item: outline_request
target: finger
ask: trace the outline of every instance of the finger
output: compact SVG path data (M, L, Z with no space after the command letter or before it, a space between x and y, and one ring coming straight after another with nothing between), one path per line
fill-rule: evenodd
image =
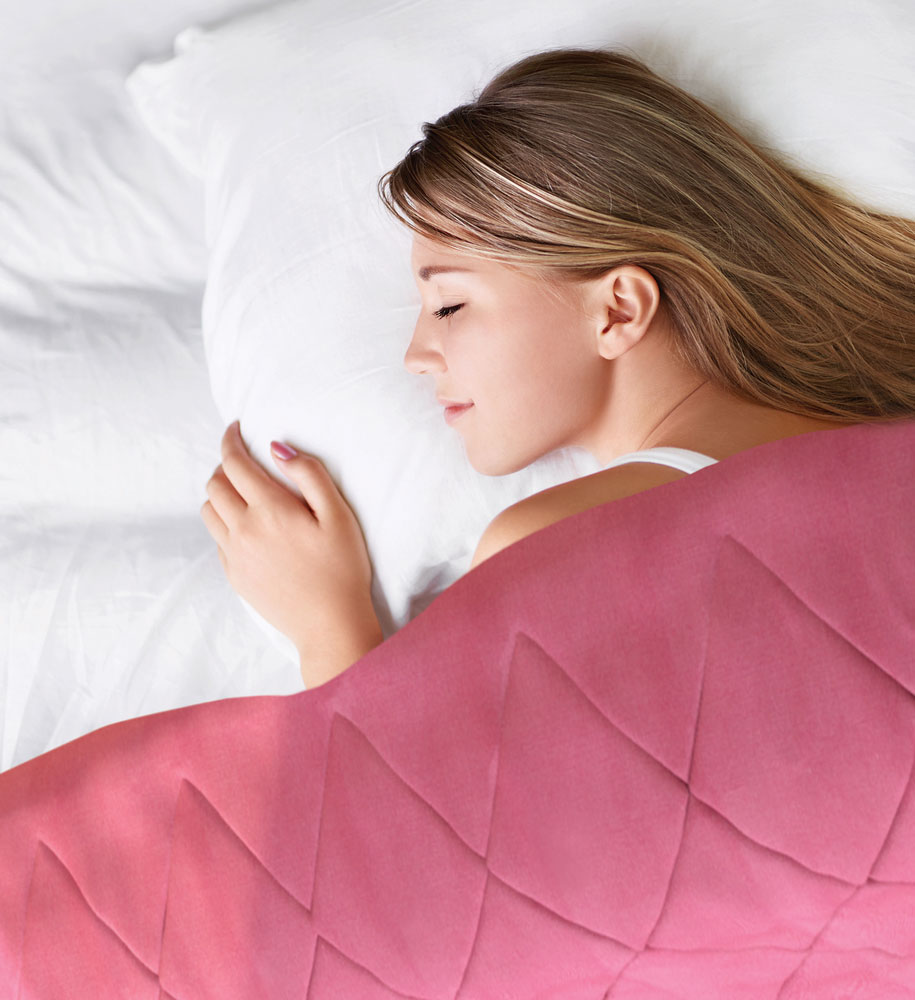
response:
M222 466L218 466L207 483L206 490L211 506L229 531L237 530L239 521L246 511L247 505L228 478Z
M218 546L223 547L227 543L229 533L227 527L213 507L211 502L208 500L202 505L200 513L205 525L211 536L216 542Z
M298 488L319 522L324 521L346 503L335 482L321 460L314 456L297 452L292 459L281 459L273 448L272 453L279 467L284 473Z
M248 503L264 503L281 488L275 481L250 454L241 436L239 423L237 421L227 428L221 442L222 466L226 476L239 495Z

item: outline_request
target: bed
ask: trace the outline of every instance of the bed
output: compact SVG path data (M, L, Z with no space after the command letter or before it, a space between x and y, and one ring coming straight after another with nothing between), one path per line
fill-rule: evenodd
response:
M620 44L693 90L762 141L882 210L915 213L914 17L900 4L628 3L524 4L468 5L301 2L280 5L168 2L147 10L109 2L86 8L57 1L17 9L3 35L2 250L0 254L2 589L6 653L1 672L0 808L6 808L4 938L2 957L27 996L53 996L58 985L114 973L106 942L88 930L72 939L102 941L83 966L43 960L61 939L15 937L59 907L78 928L103 922L152 984L166 966L150 943L166 909L150 905L122 925L118 884L80 868L73 852L97 858L99 830L74 825L65 845L45 835L76 807L58 782L82 761L86 776L72 786L90 797L105 762L145 758L174 722L196 767L222 726L249 718L295 729L312 720L314 765L323 775L331 733L355 746L366 725L349 710L380 683L371 668L395 663L403 684L428 656L433 633L455 628L496 583L533 601L507 605L464 687L454 665L443 672L450 697L475 696L480 718L506 704L486 683L485 662L506 666L508 637L530 634L537 575L551 580L560 539L593 572L584 527L621 531L604 507L567 520L467 573L474 546L491 516L524 495L596 470L592 456L576 451L553 454L514 476L486 480L468 468L458 440L443 424L431 390L401 368L418 301L408 268L408 238L383 217L373 184L418 136L419 126L464 99L500 66L526 51L562 44ZM199 513L224 427L235 418L266 468L270 438L292 440L323 458L363 523L376 574L373 596L387 641L338 683L307 693L291 650L229 587ZM741 949L770 948L755 984L744 952L727 954L726 932L746 914L724 914L715 932L684 943L673 930L664 948L709 954L707 970L686 988L677 966L642 974L648 932L604 949L587 975L554 969L557 995L662 996L728 996L728 981L756 996L832 995L823 983L860 981L861 996L910 996L913 944L900 915L912 893L908 856L886 858L877 887L850 846L838 868L800 853L816 874L863 890L844 895L809 889L817 904L797 928L746 938ZM398 968L372 964L392 943L367 931L353 945L322 925L319 936L336 950L312 949L294 969L279 962L168 966L160 987L174 996L293 995L294 984L332 969L319 995L401 995L534 995L485 977L458 994L461 978L428 953L407 951ZM873 484L841 494L848 510L886 503L874 550L899 560L911 550L912 431L904 427L807 434L638 497L624 523L648 525L659 504L769 473L822 461L837 483L845 461L871 469ZM896 642L880 653L894 676L895 738L881 750L896 784L881 785L869 772L835 794L841 805L869 781L886 793L869 863L908 829L912 759L904 667L915 643L903 571L883 577L861 562L872 602L868 639ZM144 790L156 814L204 824L214 792L163 767ZM561 883L540 892L507 878L563 925L613 937L563 903ZM447 786L456 808L493 800L432 769L418 776L426 806ZM296 933L307 877L299 869L266 925ZM430 728L406 698L379 715L391 726ZM450 825L482 856L486 824L464 828L453 814ZM164 863L135 876L157 893L173 871ZM521 649L528 664L567 626L557 626ZM230 882L227 889L271 900L250 863L251 882ZM685 782L689 773L652 743L648 757ZM452 889L470 911L485 898L470 881ZM172 844L153 820L135 835L145 843ZM236 939L246 928L204 929L206 944ZM279 753L275 745L243 787L254 789ZM764 836L755 828L746 864L756 872ZM188 899L206 859L188 860ZM546 924L538 933L561 953L561 931ZM793 868L781 887L793 899L803 875ZM269 838L258 862L278 880ZM235 800L216 805L236 833ZM857 954L846 970L827 957L843 950ZM411 928L430 919L420 908L403 918ZM712 517L707 552L724 530ZM271 808L281 798L273 782L263 792ZM136 862L124 840L123 873ZM299 813L301 837L318 835ZM799 864L797 840L782 851ZM594 641L614 639L603 622Z

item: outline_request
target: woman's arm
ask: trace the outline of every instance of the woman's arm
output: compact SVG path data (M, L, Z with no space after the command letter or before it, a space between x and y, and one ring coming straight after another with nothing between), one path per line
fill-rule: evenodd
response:
M361 613L354 609L344 617L343 626L335 629L330 622L325 635L320 636L313 633L298 647L301 674L306 688L318 686L334 678L384 641L384 635L370 600L367 606Z

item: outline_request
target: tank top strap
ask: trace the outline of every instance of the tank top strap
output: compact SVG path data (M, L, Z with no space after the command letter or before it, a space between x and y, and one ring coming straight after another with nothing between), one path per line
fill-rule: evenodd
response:
M616 458L603 468L606 469L625 464L636 462L653 462L676 468L687 473L692 473L713 464L716 464L718 460L704 454L691 450L673 447L663 447L659 446L625 454Z

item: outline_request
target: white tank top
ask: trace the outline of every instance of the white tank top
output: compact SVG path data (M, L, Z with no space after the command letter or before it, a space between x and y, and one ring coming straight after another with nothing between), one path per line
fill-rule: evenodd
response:
M698 452L680 448L659 446L622 455L610 462L605 469L620 465L642 461L653 462L673 467L687 473L692 473L717 462L718 460Z

